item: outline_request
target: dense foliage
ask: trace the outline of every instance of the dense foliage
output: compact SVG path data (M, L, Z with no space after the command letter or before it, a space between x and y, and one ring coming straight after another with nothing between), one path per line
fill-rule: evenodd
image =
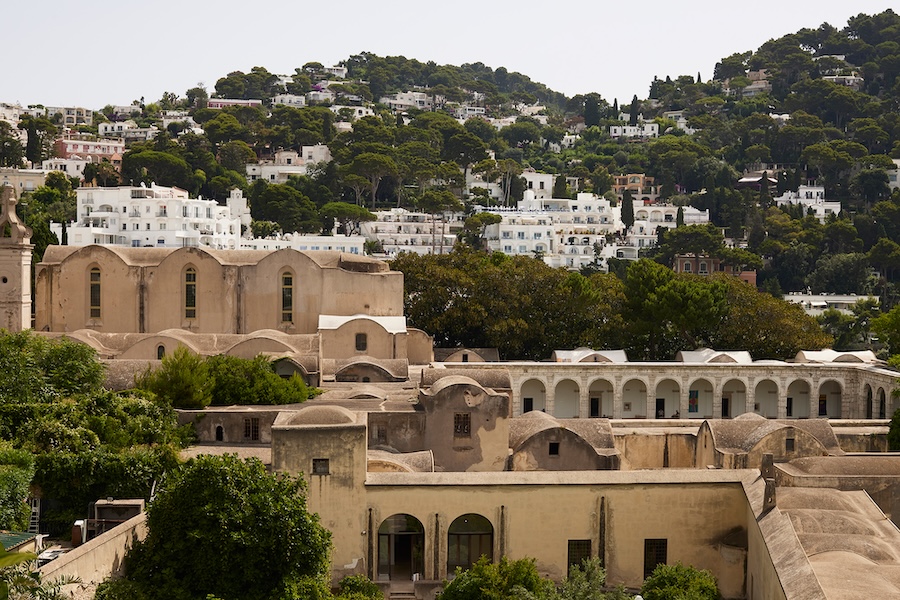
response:
M678 351L706 347L747 350L756 358L791 359L799 350L827 347L832 339L800 307L759 292L736 278L676 274L670 268L646 259L629 264L623 280L612 274L595 273L588 276L548 267L540 260L459 248L446 255L401 254L391 265L405 274L405 312L411 324L433 334L436 346L497 347L504 359L547 359L554 350L586 346L596 349L626 349L633 360L669 360Z
M275 373L273 363L263 356L247 359L222 355L201 357L180 346L172 355L164 357L161 366L155 370L150 368L136 380L136 386L153 394L162 402L175 408L198 409L211 405L261 404L276 405L305 402L315 390L309 390L301 377L296 374L285 380Z
M222 600L283 600L320 597L329 572L329 534L306 509L302 479L267 473L264 465L257 460L242 461L233 456L201 456L170 472L160 487L157 497L148 509L148 535L144 541L136 543L126 557L126 580L107 584L107 591L97 594L101 598L188 600L213 596Z
M83 344L64 339L53 340L26 332L0 335L0 499L0 517L4 523L20 523L27 516L24 501L32 484L44 500L43 529L57 535L67 530L75 519L84 517L89 502L109 496L149 498L152 483L177 463L176 452L188 440L188 432L178 428L173 409L133 394L116 394L102 389L103 369L93 350Z
M715 577L708 571L677 563L673 565L659 564L645 581L640 591L645 600L719 600L720 596Z
M445 583L444 589L438 596L439 600L502 600L513 598L528 600L626 600L632 597L620 588L609 590L606 584L606 574L598 558L587 559L580 565L573 565L560 586L540 576L533 559L526 558L513 561L503 556L498 563L493 563L483 556L468 570L457 569L454 579Z

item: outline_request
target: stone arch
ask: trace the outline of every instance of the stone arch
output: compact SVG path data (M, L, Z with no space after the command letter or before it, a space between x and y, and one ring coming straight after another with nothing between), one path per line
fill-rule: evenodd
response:
M834 379L828 379L820 383L819 387L818 402L818 416L836 419L842 418L842 386L840 382Z
M464 569L470 568L481 556L485 556L489 561L493 561L493 538L494 528L489 519L476 513L470 513L459 516L453 521L448 529L448 540L447 571L448 577L454 573L457 567Z
M626 381L623 385L622 392L622 418L647 418L647 386L645 381L635 378Z
M413 515L398 513L383 520L378 529L377 560L377 574L379 580L412 580L414 574L424 574L425 538L425 529L421 521Z
M529 412L533 410L538 411L546 411L546 385L542 380L533 378L527 380L522 384L520 397L521 401L521 413Z
M730 379L724 383L721 393L722 399L721 418L733 418L747 412L747 387L744 381L737 379Z
M886 393L884 388L879 388L878 393L878 419L887 419L887 412Z
M610 380L601 378L592 381L589 385L588 393L589 397L589 416L594 417L605 417L609 418L613 415L614 395L614 385Z
M688 396L688 416L693 418L698 417L706 419L714 417L713 410L714 384L706 378L698 378L689 385Z
M677 381L671 378L665 378L658 382L655 389L654 418L660 418L673 417L677 412L680 418L686 418L688 415L680 415L680 409L681 387Z
M777 383L770 379L762 379L756 383L754 391L754 404L753 411L767 418L779 418L778 407L779 388Z
M806 380L798 379L791 382L787 389L786 416L789 418L810 418L810 392L811 386Z
M580 387L578 383L572 379L566 378L557 383L554 390L554 398L553 415L558 418L574 418L579 416L580 400Z

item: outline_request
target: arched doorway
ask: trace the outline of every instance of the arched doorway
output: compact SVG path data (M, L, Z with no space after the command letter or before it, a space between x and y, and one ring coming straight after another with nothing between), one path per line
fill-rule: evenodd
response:
M561 381L556 385L554 399L553 415L558 418L573 418L579 415L579 403L580 389L578 384L569 378Z
M457 567L468 569L482 556L486 556L489 560L493 560L493 527L488 519L478 514L470 513L456 518L451 524L448 531L448 551L447 566L448 576L454 573Z
M810 417L810 386L805 380L794 380L788 387L787 393L786 416L789 418L799 418L804 419Z
M687 417L694 418L713 418L713 387L712 383L705 379L700 378L689 385L689 396L688 413Z
M531 379L522 384L521 391L521 411L523 414L534 410L541 411L545 411L546 406L545 399L546 394L544 383L536 379Z
M687 415L680 415L680 386L674 379L664 379L657 384L655 394L654 417L659 418L666 418L670 417L674 418L677 412L679 418L687 418Z
M755 412L767 418L778 418L778 386L773 380L766 379L761 381L756 385L755 394L754 412Z
M589 389L589 396L590 400L589 413L589 417L612 417L613 411L613 400L614 392L613 385L609 380L600 379L591 383Z
M217 425L215 429L215 441L220 442L224 441L224 429L222 425Z
M626 382L623 387L622 412L622 418L646 418L647 396L647 389L645 384L641 380L633 379Z
M818 416L835 419L841 418L842 414L842 389L840 383L834 380L829 380L822 383L819 388L818 407Z
M878 397L878 419L886 419L886 396L884 388L879 388Z
M746 412L746 385L740 380L733 379L726 382L722 389L722 401L721 418L733 418Z
M396 514L383 521L378 530L378 580L411 580L414 574L424 572L424 546L425 538L423 525L416 517L406 514Z

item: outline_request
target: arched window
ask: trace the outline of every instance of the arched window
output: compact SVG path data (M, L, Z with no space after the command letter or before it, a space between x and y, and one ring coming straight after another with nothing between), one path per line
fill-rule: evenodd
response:
M281 277L281 323L293 323L293 275L289 272L284 272Z
M355 337L355 346L357 351L363 352L367 350L367 334L363 333L357 333Z
M161 360L164 358L165 354L165 346L160 344L157 348L157 360Z
M196 291L197 273L195 268L190 267L185 270L184 281L184 297L185 319L196 319L197 300Z
M95 319L99 319L101 316L101 270L97 267L90 268L90 299L90 318Z

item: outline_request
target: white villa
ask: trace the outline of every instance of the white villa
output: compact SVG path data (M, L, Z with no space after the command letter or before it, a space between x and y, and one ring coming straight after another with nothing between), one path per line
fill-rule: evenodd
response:
M825 190L824 186L813 186L801 185L796 192L791 191L787 191L781 196L774 199L777 206L796 205L801 205L804 209L804 213L812 213L823 224L827 217L832 214L838 215L841 210L841 203L837 201L825 201Z
M152 185L148 187L84 187L76 189L77 203L77 220L67 226L67 243L74 246L97 244L139 247L194 247L201 246L219 249L236 249L240 248L241 226L250 227L250 213L247 203L240 190L233 190L225 206L220 206L216 201L190 198L188 192L182 189ZM51 230L62 240L62 224L51 222Z

